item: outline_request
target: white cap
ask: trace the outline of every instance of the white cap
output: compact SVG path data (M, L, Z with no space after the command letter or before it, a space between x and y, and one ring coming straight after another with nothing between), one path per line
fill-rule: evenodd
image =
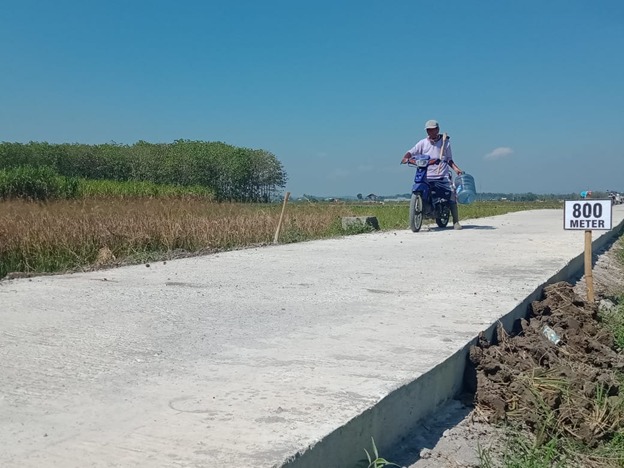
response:
M435 120L428 120L425 125L425 130L430 129L439 128L439 125L437 121Z

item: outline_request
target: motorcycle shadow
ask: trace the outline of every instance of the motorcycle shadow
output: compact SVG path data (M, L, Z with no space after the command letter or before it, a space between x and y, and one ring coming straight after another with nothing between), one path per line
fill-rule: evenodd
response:
M494 230L498 228L488 225L464 224L462 222L462 230ZM453 230L453 226L450 224L446 228L441 228L434 224L432 225L423 225L423 230L427 230L433 232L442 231Z

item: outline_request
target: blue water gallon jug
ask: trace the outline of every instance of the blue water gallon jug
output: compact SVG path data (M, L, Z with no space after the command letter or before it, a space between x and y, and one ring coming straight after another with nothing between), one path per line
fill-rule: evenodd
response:
M476 187L474 179L472 176L464 172L463 174L455 178L455 182L457 197L457 201L462 204L468 204L474 202L476 199Z

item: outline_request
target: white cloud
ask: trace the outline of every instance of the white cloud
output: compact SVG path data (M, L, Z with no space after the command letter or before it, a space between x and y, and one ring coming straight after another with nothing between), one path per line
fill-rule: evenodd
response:
M506 147L499 147L497 148L496 148L492 151L484 156L485 161L486 160L498 160L503 159L510 156L513 152L512 148Z

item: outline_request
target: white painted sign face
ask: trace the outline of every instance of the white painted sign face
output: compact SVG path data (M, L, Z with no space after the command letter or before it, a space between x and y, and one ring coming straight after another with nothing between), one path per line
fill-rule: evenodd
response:
M611 200L593 200L583 199L585 200L565 201L564 214L564 229L569 230L612 230L612 205Z

